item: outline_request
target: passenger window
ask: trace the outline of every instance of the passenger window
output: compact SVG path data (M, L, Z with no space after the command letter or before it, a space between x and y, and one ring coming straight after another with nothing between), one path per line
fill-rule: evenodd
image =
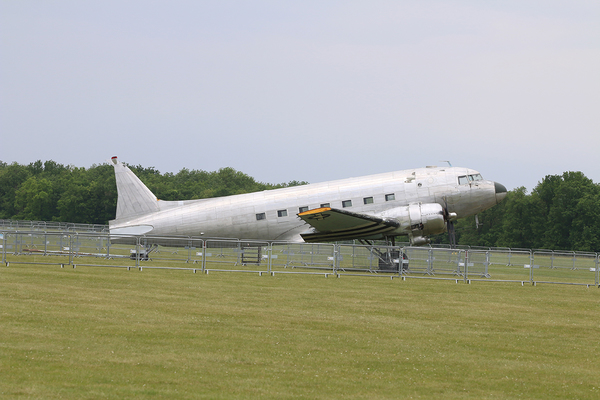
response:
M330 203L324 203L319 206L322 208L330 208Z
M301 213L305 212L309 210L309 207L308 206L304 206L299 208L299 213Z
M460 185L467 184L468 184L467 176L459 176L458 179L458 181Z
M363 201L365 205L370 204L374 203L373 202L373 197L367 197L363 199Z
M385 197L385 201L391 201L395 200L395 194L391 193L393 194L386 194Z
M353 206L352 205L352 201L350 200L346 200L342 202L342 206L345 208Z
M287 214L287 210L278 210L277 213L278 213L278 217L285 217L289 214Z
M266 218L266 214L264 213L260 213L256 214L256 219L259 220L265 220Z

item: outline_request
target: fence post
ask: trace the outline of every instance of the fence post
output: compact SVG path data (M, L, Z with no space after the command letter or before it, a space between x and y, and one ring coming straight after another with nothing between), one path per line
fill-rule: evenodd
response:
M136 239L136 245L135 262L135 266L138 270L140 269L139 262L140 256L141 240L141 236L137 236Z
M202 266L202 273L206 272L205 271L206 265L206 255L207 247L206 240L202 240L202 258L201 262Z
M461 257L462 253L462 250L458 249L454 249L456 250L456 269L454 273L456 277L461 275L460 264ZM450 250L451 252L453 251L451 250Z
M464 271L464 283L467 283L468 279L468 273L469 255L469 251L467 250L465 250L465 254Z
M0 238L2 242L2 254L3 254L2 258L2 262L6 265L6 232L1 232L0 234Z
M600 265L600 253L596 253L596 287L600 287Z
M532 250L530 250L530 284L533 285L534 279L534 270L535 258L534 251Z
M15 237L14 254L16 255L20 253L19 242L20 244L19 237L22 235L18 232L19 231L15 232Z
M68 250L69 256L69 265L73 265L73 237L71 233L68 234L69 240L69 252Z
M287 267L290 263L291 256L292 250L290 247L290 243L287 243L286 246L286 261L284 265L284 268L288 268Z
M432 268L433 260L433 254L431 246L428 250L427 270L426 274L431 276L432 274L433 276L433 266Z
M405 266L408 270L408 264L409 260L407 259L405 260L406 253L405 251L405 247L401 246L398 246L399 261L399 265L398 272L399 277L403 276L405 273ZM407 261L407 262L406 266L405 261Z
M73 244L74 253L76 247L76 252L74 255L74 257L79 257L79 253L80 251L79 247L80 243L79 234L78 232L75 232L75 240Z
M193 241L192 241L191 237L188 237L188 255L186 263L188 263L188 265L191 261L191 254L193 245Z
M267 246L268 264L268 272L269 276L271 274L272 266L273 248L272 249L273 242L267 243L268 247Z
M333 273L337 274L339 260L338 258L340 250L339 248L339 244L334 244L333 247Z

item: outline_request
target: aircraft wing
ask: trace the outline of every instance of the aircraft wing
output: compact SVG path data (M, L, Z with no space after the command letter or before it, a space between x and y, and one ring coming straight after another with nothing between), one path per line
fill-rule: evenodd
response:
M313 242L336 241L356 239L366 239L383 237L387 233L394 230L400 226L400 223L394 220L385 219L365 214L351 212L339 209L327 208L318 208L297 214L299 217L314 228L314 232L300 234L305 242Z

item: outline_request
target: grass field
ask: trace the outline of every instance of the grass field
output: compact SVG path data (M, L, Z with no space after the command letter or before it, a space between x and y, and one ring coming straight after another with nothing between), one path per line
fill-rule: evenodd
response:
M523 286L513 283L476 282L470 285L448 281L354 277L328 278L312 275L263 275L244 273L194 274L188 271L138 270L87 267L67 268L12 264L0 270L0 398L87 399L118 398L334 398L338 399L433 398L543 399L552 398L598 399L600 395L600 289L594 287L554 285Z

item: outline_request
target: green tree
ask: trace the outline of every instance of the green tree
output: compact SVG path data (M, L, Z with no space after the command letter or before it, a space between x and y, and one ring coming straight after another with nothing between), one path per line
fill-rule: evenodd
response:
M561 175L547 175L529 195L524 188L518 188L509 192L502 203L479 214L479 226L475 226L475 217L458 220L455 225L458 244L491 247L538 248L590 251L600 251L600 185L593 182L580 172L566 172ZM104 224L115 217L117 193L112 165L95 165L88 169L61 165L51 160L43 162L39 160L24 166L14 163L8 165L0 160L0 219L23 219ZM129 168L162 200L184 200L224 196L306 184L300 181L278 184L259 183L253 178L232 168L224 168L213 172L183 169L176 174L168 173L162 174L153 167L146 168L138 165ZM433 238L434 243L447 243L447 233Z
M493 247L532 248L543 248L561 250L598 251L600 231L600 186L594 183L581 172L566 172L561 175L549 175L544 178L529 196L523 187L510 191L502 203L479 214L480 225L476 228L474 216L456 222L457 243L463 245ZM445 234L435 238L437 242L447 243Z
M63 222L68 222L89 223L90 215L92 211L90 208L92 202L89 201L89 187L77 184L72 184L63 192L61 197L57 203L57 208L59 215L54 217L55 219Z
M39 178L32 176L23 183L15 193L15 207L17 219L31 220L52 221L56 208L53 202L53 190L50 181L44 178Z
M81 168L72 168L67 176L62 177L60 186L65 186L57 203L58 216L54 219L64 222L72 222L96 224L105 224L109 219L114 219L116 207L116 188L113 168L107 165L93 166L88 170Z
M596 193L587 193L579 199L575 207L575 216L573 220L569 239L573 248L581 251L596 252L600 252L600 194Z
M546 193L552 190L552 195L548 202L545 202L548 208L546 231L543 244L545 248L554 249L575 250L574 243L572 238L579 234L575 231L574 221L577 217L577 206L580 200L587 194L594 196L598 193L598 185L595 184L581 172L565 172L562 176L544 180L536 189L540 189L539 193L544 193L544 196L550 197ZM544 187L550 185L550 189ZM579 229L583 228L579 225Z
M15 203L16 193L19 188L31 175L27 168L16 163L8 165L5 163L0 163L0 219L11 219L16 217L17 212L15 208Z
M537 225L533 222L540 219L540 202L535 198L527 194L526 187L520 187L508 193L507 197L503 202L503 209L504 215L500 224L501 232L496 243L498 247L525 248L530 248L535 247L535 237L534 230Z

